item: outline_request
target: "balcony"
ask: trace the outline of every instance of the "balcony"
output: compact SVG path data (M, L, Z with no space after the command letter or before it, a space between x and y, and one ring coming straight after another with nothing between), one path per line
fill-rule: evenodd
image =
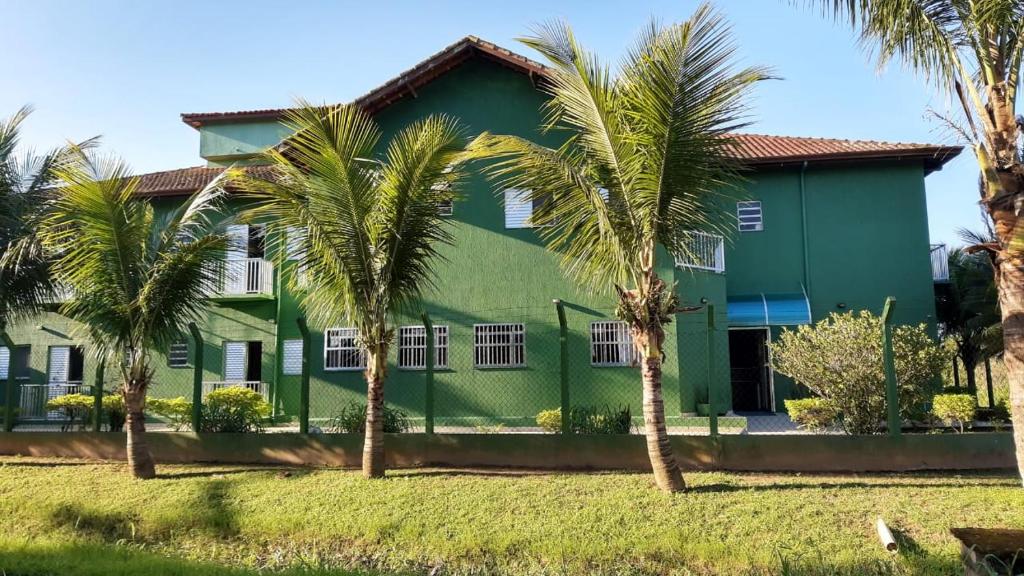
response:
M696 231L689 231L684 233L685 237L684 243L686 252L675 256L675 263L677 267L709 271L716 273L725 273L725 263L724 238L719 235Z
M263 399L269 401L269 388L268 383L259 381L204 381L202 385L202 395L204 400L210 392L217 390L234 387L240 387L255 391L261 395Z
M273 297L274 291L273 283L274 273L272 262L261 258L246 258L248 259L230 260L222 262L218 267L217 278L210 292L210 296L216 298L245 298L249 297L266 298Z
M92 394L90 386L85 386L81 381L71 381L67 382L53 382L46 384L21 384L17 387L20 389L19 420L62 420L67 417L60 411L46 411L46 405L49 400L69 394Z
M930 248L930 254L933 282L947 282L950 280L948 263L948 251L945 244L933 244Z

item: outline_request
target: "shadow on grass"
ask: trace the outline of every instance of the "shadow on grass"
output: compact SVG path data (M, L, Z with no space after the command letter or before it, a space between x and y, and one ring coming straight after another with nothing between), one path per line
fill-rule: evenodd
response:
M278 467L248 467L246 468L237 468L218 470L184 471L182 472L160 473L158 471L157 479L175 479L198 478L216 478L221 476L242 474L258 472L294 472L290 469Z
M239 534L238 514L230 495L233 485L232 481L225 479L211 479L199 485L199 490L180 507L180 514L168 525L176 528L187 527L221 539L232 538ZM141 519L137 514L118 511L97 511L78 503L60 505L50 513L50 523L55 528L66 528L79 535L96 539L107 543L136 542L144 539L139 535ZM157 541L160 537L159 529L148 537Z
M58 574L65 576L179 576L260 576L266 573L256 570L229 568L208 563L195 562L153 554L130 546L84 543L28 543L14 544L7 542L0 545L0 568L6 574L24 576L48 576ZM333 570L329 572L303 569L275 572L275 576L369 576L370 573Z
M941 488L965 488L965 483L943 482L904 482L888 485L884 484L854 481L838 481L836 482L803 482L782 484L778 483L748 483L726 484L718 483L690 486L687 492L696 493L721 493L743 491L784 491L834 489L866 489ZM1008 480L1005 487L1016 487L1017 483ZM999 487L1003 484L991 484L990 487Z

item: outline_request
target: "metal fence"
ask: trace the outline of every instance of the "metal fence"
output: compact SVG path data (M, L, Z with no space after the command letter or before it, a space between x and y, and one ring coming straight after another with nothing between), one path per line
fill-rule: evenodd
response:
M550 306L443 312L399 323L389 358L385 390L386 406L410 426L405 431L435 433L526 433L615 434L643 432L643 391L637 355L628 329L607 310L597 311L555 300ZM286 372L276 383L215 377L203 367L204 342L196 326L187 347L153 355L156 362L162 362L148 393L151 398L177 398L202 402L211 391L237 385L257 392L275 407L268 431L343 432L342 424L356 422L366 403L365 358L354 330L342 328L313 333L299 319L303 338L275 350L284 365L302 367L301 372ZM737 411L732 382L739 377L728 359L729 329L724 307L707 305L678 315L667 328L661 388L668 432L677 435L759 434L844 434L840 426L809 430L796 425L782 409L783 399L774 396L782 377L772 372L768 357L763 368L768 387L761 411ZM120 373L97 366L78 382L0 381L12 409L4 409L18 429L67 428L68 413L47 408L47 401L66 394L82 394L99 399L118 392ZM900 395L889 350L883 355L886 373L883 409L888 433L897 434L920 423L902 421L898 409ZM987 408L989 388L998 400L1006 389L1001 360L978 365L979 406ZM78 427L104 430L116 426L101 409L98 417ZM945 380L967 382L960 366L946 374ZM891 321L879 336L891 350ZM158 416L148 416L156 430L164 426Z

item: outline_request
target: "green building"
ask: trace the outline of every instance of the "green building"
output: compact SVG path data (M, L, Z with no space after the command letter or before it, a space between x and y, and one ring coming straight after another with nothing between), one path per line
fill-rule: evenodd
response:
M783 400L801 394L789 380L771 370L766 342L787 328L819 320L834 312L865 309L879 312L887 295L897 298L896 322L935 325L934 282L944 280L944 251L929 244L924 178L961 151L955 147L776 136L740 135L739 159L751 169L745 197L735 205L737 228L728 238L693 231L695 260L661 259L661 277L675 279L682 303L698 310L679 314L670 329L663 383L669 422L698 411L712 393L718 411L769 413L783 410ZM560 331L554 300L561 300L567 320L571 404L588 406L627 406L640 414L640 385L627 330L613 318L614 296L584 294L561 274L556 256L547 252L528 222L532 207L513 190L495 190L492 183L476 174L449 210L457 241L437 264L438 286L422 304L435 326L437 353L435 405L438 425L531 425L538 411L560 406ZM204 357L204 389L242 384L264 393L283 420L298 414L302 345L296 320L301 314L293 294L282 288L294 265L270 252L267 235L286 233L268 225L232 227L248 248L227 254L226 275L200 328L204 343L199 350L189 337L165 352L150 395L157 397L191 396L193 364L198 353ZM466 37L355 101L372 113L387 135L429 113L457 116L471 130L520 135L553 146L559 142L539 133L545 67L478 38ZM0 379L10 376L18 382L21 420L46 419L45 398L90 387L96 377L95 362L70 321L54 311L9 330L18 350L0 349ZM198 132L200 155L207 165L143 175L140 190L157 208L171 208L231 164L252 165L255 154L289 136L280 123L282 109L181 115ZM363 398L362 357L349 326L313 327L310 412L314 422L329 419L347 403ZM387 401L415 417L423 417L425 337L418 310L401 319L386 390ZM709 334L708 303L714 311L716 329Z

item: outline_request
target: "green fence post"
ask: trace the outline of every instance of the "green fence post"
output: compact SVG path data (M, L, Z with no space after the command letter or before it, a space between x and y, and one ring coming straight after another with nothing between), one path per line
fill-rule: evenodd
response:
M191 424L193 432L197 433L201 430L202 408L202 389L204 366L204 342L197 325L193 322L187 325L194 341L194 372L192 402L192 407Z
M893 355L892 334L892 314L895 303L895 298L887 297L882 313L882 324L883 364L886 382L887 422L890 436L900 436L901 428L899 404L899 396Z
M995 406L993 383L991 372L990 358L986 358L984 362L985 369L986 385L988 400L988 408L994 408Z
M16 356L15 351L16 346L5 330L0 329L0 344L8 348L9 358L8 375L5 386L4 427L4 432L12 432L14 428L17 381L15 376L19 367L14 366L14 361Z
M716 373L715 336L715 310L713 304L708 303L706 307L708 316L707 321L707 391L708 395L707 400L708 405L709 427L709 435L713 437L719 434L717 409L715 401L715 388L713 384Z
M555 305L558 317L559 325L560 359L560 396L561 430L562 435L571 433L570 420L569 364L568 347L568 336L567 323L563 303L559 298L552 301Z
M93 408L93 420L92 427L94 432L101 432L103 408L102 404L105 373L105 359L102 359L96 367L95 384L93 388L94 399Z
M300 316L296 320L299 329L302 337L302 352L300 394L299 421L299 430L300 434L308 434L309 428L310 386L310 378L309 359L311 352L311 340L310 333L305 318Z
M425 359L425 404L424 408L425 420L425 434L434 434L434 371L436 359L435 358L435 337L432 323L428 314L425 310L421 315L424 325L426 342Z

